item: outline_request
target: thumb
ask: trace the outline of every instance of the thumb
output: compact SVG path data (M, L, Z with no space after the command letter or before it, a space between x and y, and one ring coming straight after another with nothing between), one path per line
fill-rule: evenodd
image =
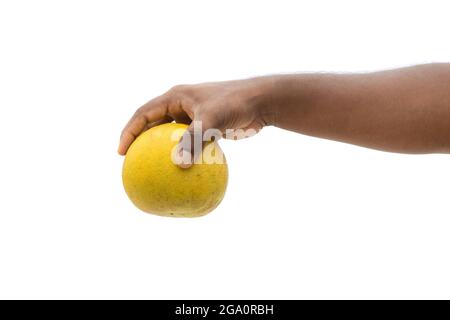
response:
M180 140L178 145L179 155L182 159L176 164L182 168L187 168L191 167L194 163L197 164L202 163L202 151L205 143L211 140L213 136L217 139L221 136L221 134L214 134L214 131L220 131L215 127L214 122L209 119L205 118L196 117L190 124ZM219 137L215 137L218 135Z

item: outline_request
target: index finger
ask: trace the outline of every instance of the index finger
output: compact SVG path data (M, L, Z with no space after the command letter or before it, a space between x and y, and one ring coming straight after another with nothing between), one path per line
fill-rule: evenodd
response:
M155 122L162 120L166 117L167 113L167 105L164 98L160 96L148 102L138 109L131 119L129 121L123 130L121 136L118 151L119 155L125 155L128 149L131 144L142 132L146 128L147 124Z

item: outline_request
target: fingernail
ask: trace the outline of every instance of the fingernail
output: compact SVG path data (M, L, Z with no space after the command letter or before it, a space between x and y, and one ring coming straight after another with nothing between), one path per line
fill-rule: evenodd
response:
M178 152L177 156L175 160L175 164L182 168L188 168L192 166L192 156L190 152L181 148L178 151Z
M191 167L193 165L190 163L183 163L179 164L179 167L183 169L187 169Z

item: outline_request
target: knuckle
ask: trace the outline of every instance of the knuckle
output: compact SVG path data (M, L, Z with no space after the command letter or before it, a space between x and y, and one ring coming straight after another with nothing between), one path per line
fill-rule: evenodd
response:
M133 117L132 118L132 123L138 123L145 120L145 111L144 113L143 109L138 109L135 113Z
M181 93L185 91L187 89L188 85L180 84L178 85L176 85L172 87L169 91L169 92L176 93Z
M143 107L141 107L137 109L134 113L132 118L134 119L140 116L143 111Z
M142 116L148 109L149 108L147 104L144 105L140 107L135 111L134 116L137 117Z
M193 94L195 89L195 87L194 85L186 84L180 84L172 87L168 92L169 95L181 96L181 95L185 96L189 96Z

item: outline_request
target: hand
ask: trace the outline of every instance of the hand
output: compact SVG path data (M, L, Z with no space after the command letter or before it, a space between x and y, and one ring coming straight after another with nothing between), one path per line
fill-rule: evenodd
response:
M176 86L164 94L150 101L137 110L122 132L118 153L124 156L133 141L144 131L157 125L174 121L182 123L191 124L180 142L181 149L189 152L191 161L180 165L185 168L190 166L195 160L198 155L194 151L194 143L189 143L188 151L183 145L183 141L188 138L193 139L194 134L200 134L209 129L218 129L224 137L230 138L231 129L251 130L256 133L269 123L269 115L265 111L266 100L263 79L256 79L189 85ZM194 132L194 122L201 121L202 127L202 132ZM240 138L233 134L231 138Z

